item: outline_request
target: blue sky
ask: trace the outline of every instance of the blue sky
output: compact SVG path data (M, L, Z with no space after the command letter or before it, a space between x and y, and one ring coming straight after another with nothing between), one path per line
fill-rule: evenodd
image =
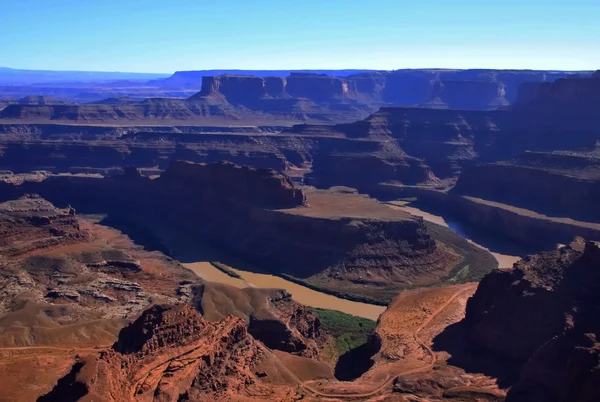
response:
M170 73L177 70L232 68L247 69L283 69L302 68L325 69L360 68L386 69L438 67L464 68L600 69L600 0L590 0L254 0L0 0L2 13L0 49L0 66L33 69L154 72Z

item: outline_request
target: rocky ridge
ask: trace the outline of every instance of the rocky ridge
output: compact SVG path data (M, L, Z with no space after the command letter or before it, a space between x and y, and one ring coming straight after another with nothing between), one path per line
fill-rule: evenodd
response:
M284 290L249 288L237 289L221 284L207 284L193 287L193 304L205 319L214 322L219 321L231 315L241 318L248 324L248 331L255 338L271 349L284 351L295 355L318 359L320 347L327 341L327 335L321 331L321 322L315 314L293 300L290 294Z
M41 397L39 401L81 398L95 398L106 401L118 401L135 400L148 401L171 400L220 400L240 393L259 381L259 367L271 359L271 372L278 368L269 351L249 335L244 322L238 318L228 317L217 323L210 323L188 305L176 306L155 306L147 310L134 322L120 332L119 338L112 348L101 352L99 356L91 356L76 364L68 375L62 379L50 393ZM293 382L293 377L288 373L288 381Z
M68 338L75 344L111 339L123 322L141 311L154 300L169 302L184 301L190 298L181 292L185 287L182 280L194 277L173 261L149 252L137 250L117 232L113 232L77 217L73 208L60 209L38 196L29 195L23 198L0 203L0 247L1 285L0 320L3 324L0 333L0 346L38 346L60 344ZM163 282L155 283L159 275Z
M89 240L89 234L81 230L75 215L75 209L68 207L61 210L45 200L33 195L28 195L19 200L5 202L0 204L0 257L13 258L24 255L31 251Z
M179 352L183 343L197 331L204 333L217 331L213 338L203 340L213 347L225 336L237 337L242 331L241 337L255 343L260 352L274 358L262 344L254 341L251 335L271 348L289 354L299 364L311 366L317 378L332 378L332 369L318 360L321 347L329 339L329 335L321 331L319 318L291 299L291 295L283 291L253 288L239 289L224 285L203 282L199 277L162 253L142 248L121 232L106 225L116 225L115 221L105 219L99 222L96 217L78 217L73 208L60 209L36 195L28 195L22 198L0 203L0 350L0 372L11 383L19 384L34 373L36 377L27 381L37 386L25 390L7 386L3 390L9 399L13 397L32 400L49 391L59 376L63 376L67 366L76 365L67 379L78 373L82 363L72 362L77 354L86 355L114 342L118 333L128 322L150 306L162 303L171 305L163 310L149 309L137 327L123 330L124 334L113 347L124 355L146 356L146 362L153 362L167 345ZM280 362L268 360L265 367L259 366L257 376L272 375L268 382L294 382L294 378ZM98 375L99 387L113 386L115 381L128 384L121 371L111 371L102 366ZM210 376L202 386L210 388L221 382L221 375ZM82 397L81 385L75 385L69 395L70 401ZM65 400L52 393L39 400ZM222 367L228 374L237 362L225 359L230 366ZM227 354L234 345L226 342L220 350ZM188 312L172 315L171 309L183 309ZM111 357L107 365L118 364L122 362ZM206 318L199 316L190 306L196 306ZM44 373L39 370L39 361L44 361ZM249 357L251 365L257 364L257 358ZM57 386L60 390L65 384L62 380ZM244 381L236 386L247 387ZM96 399L95 390L89 396Z
M595 401L600 394L597 378L598 370L598 293L598 267L600 263L600 245L595 242L586 242L577 238L569 246L525 258L512 269L490 273L482 280L476 292L467 305L466 322L470 329L471 340L475 345L523 365L520 380L511 388L506 401Z

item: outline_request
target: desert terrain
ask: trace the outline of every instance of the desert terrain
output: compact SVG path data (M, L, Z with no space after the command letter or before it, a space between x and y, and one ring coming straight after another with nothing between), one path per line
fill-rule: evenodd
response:
M112 81L112 75L65 83L61 75L24 73L21 83L0 84L0 297L0 401L323 401L507 401L592 402L598 400L598 277L600 229L599 73L516 70L429 70L383 71L248 71L178 72L171 76L128 76L128 82Z

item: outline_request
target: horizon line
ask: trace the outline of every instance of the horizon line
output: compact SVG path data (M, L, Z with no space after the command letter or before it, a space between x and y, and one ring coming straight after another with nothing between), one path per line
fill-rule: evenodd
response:
M264 68L211 68L183 70L176 70L172 72L152 72L130 71L108 70L73 70L69 69L65 70L19 68L0 66L0 70L6 70L40 72L88 73L102 73L125 74L141 74L172 75L179 72L210 71L311 71L357 71L380 72L388 72L414 70L448 71L467 70L485 70L508 71L534 71L563 72L582 73L598 71L600 67L593 69L584 69L578 70L549 68L545 69L535 68L502 68L480 67L457 68L449 67L416 67L388 69L360 68Z

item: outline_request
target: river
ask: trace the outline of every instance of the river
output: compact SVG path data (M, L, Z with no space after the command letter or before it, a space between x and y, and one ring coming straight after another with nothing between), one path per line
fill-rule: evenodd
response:
M413 206L408 201L392 201L387 203L390 207L398 209L416 216L420 216L425 220L451 229L471 243L488 251L495 257L499 264L499 268L511 268L515 262L519 261L521 257L514 255L502 253L484 246L478 242L478 239L474 236L466 232L464 225L462 223L437 215L424 211Z
M345 313L370 319L376 320L386 307L347 300L313 290L280 277L272 275L253 272L239 268L245 267L243 263L237 262L215 250L204 245L196 244L187 244L185 250L194 250L193 256L188 255L184 258L179 258L185 266L207 281L222 283L241 288L245 287L278 288L284 289L291 293L294 300L304 305L340 311ZM487 248L477 242L473 237L466 234L461 224L417 208L404 201L393 201L387 204L391 208L401 210L410 214L423 217L424 220L451 228L463 237L472 243L487 250ZM520 257L513 255L490 251L494 257L498 260L500 268L511 267L514 262L518 261ZM242 279L234 278L226 274L212 265L209 261L216 261L227 262ZM176 256L181 256L187 253L177 247L173 251Z
M387 307L351 301L323 293L289 281L283 278L273 275L256 273L233 268L243 279L237 279L225 274L206 261L199 262L185 263L183 265L192 270L201 277L208 281L224 283L240 288L249 286L263 288L279 288L284 289L291 293L294 300L307 306L336 310L349 314L374 320L376 320Z

